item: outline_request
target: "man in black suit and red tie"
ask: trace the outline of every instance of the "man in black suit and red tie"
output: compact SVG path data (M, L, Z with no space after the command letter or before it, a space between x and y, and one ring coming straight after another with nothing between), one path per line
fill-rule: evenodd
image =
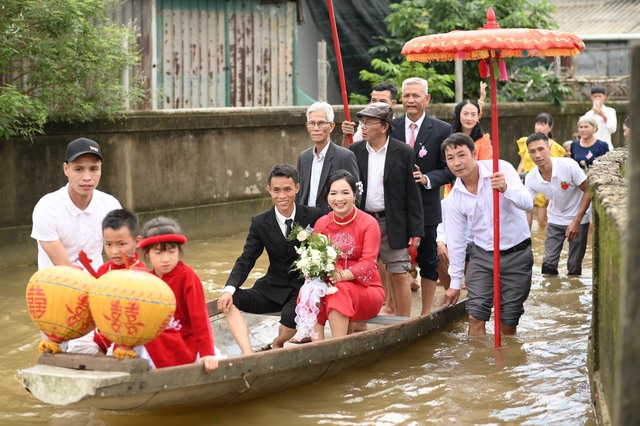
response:
M442 220L440 201L440 187L445 184L453 182L455 177L447 167L441 148L441 144L452 132L451 125L428 115L425 110L430 100L427 81L421 78L410 78L403 81L402 88L402 103L406 114L394 120L392 137L408 144L413 148L415 155L415 168L413 174L420 191L424 216L424 237L418 249L416 259L420 268L422 299L422 307L421 316L429 313L433 302L438 274L438 263L436 237L437 226Z
M391 137L393 116L392 108L385 103L373 103L357 114L362 129L363 141L353 143L349 148L354 152L363 185L363 192L360 207L378 220L381 232L379 258L392 278L386 290L392 292L392 299L395 304L395 315L410 317L412 297L411 285L413 278L409 273L411 266L411 260L408 250L409 245L419 246L423 231L423 212L418 188L413 179L414 161L414 153L409 146Z
M240 311L255 313L263 313L282 312L278 333L272 344L272 348L281 348L296 333L295 310L299 291L304 282L298 271L292 270L292 264L297 258L296 247L300 244L296 241L288 241L287 238L293 226L298 225L303 227L312 226L322 214L320 209L296 204L294 199L300 188L297 170L290 164L276 164L269 173L267 190L271 196L274 207L253 217L243 252L234 265L222 294L218 301L218 309L225 314L231 332L243 353L248 355L253 352L246 323ZM269 257L269 265L267 274L256 281L252 288L240 289L265 248Z

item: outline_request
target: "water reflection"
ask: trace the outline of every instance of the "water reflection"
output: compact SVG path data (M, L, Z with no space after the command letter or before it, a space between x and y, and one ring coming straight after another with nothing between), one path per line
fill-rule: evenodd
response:
M31 365L36 359L38 336L27 315L24 300L24 288L33 268L14 270L0 275L0 317L3 321L3 332L0 338L0 424L31 425L55 425L130 426L143 424L166 425L227 425L244 424L277 425L287 424L306 425L328 424L332 425L523 424L531 425L562 424L595 425L595 419L591 405L586 362L586 354L591 308L591 257L588 253L583 270L586 276L581 278L563 276L550 278L539 276L539 265L535 268L531 294L516 337L502 337L503 348L495 350L492 336L468 338L466 322L457 323L437 334L423 339L380 362L316 384L258 400L220 408L176 409L157 412L117 413L94 410L73 410L43 405L26 393L18 381L17 370ZM218 296L243 245L245 236L190 243L186 246L185 261L200 274L209 298ZM534 252L537 266L541 261L543 236L534 237ZM264 256L254 269L254 280L267 269ZM486 330L494 330L491 322Z

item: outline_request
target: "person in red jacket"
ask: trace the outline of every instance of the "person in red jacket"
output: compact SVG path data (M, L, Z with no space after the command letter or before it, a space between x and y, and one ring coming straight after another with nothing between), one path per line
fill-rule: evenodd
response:
M176 221L165 217L157 217L146 223L143 230L139 248L143 250L145 257L153 267L151 272L163 280L173 290L176 300L176 309L173 317L166 329L153 341L144 346L155 367L160 368L197 362L202 362L207 373L218 367L218 361L214 351L214 341L202 284L196 273L180 260L182 253L182 246L187 240Z

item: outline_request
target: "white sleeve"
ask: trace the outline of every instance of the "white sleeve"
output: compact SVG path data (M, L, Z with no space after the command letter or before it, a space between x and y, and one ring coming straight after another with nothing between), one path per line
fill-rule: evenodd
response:
M445 213L446 218L443 222L446 235L448 238L447 245L450 263L448 270L451 280L450 287L459 290L461 287L465 261L467 241L466 235L467 225L467 218L459 212L455 205L454 200L449 200Z
M504 198L514 204L517 208L525 211L529 211L533 209L533 197L528 189L526 189L518 174L511 164L503 160L500 160L500 170L505 176L505 180L507 185L507 189L504 193Z
M36 205L33 211L32 218L32 224L33 222L31 237L38 241L55 241L60 239L57 231L58 227L56 218L55 209L49 208L45 200L41 199Z
M572 183L576 185L576 186L580 186L587 178L585 171L579 166L577 162L574 161L573 163L570 163Z
M604 109L604 110L607 120L605 124L606 129L612 134L616 132L617 128L617 118L616 111L612 108L608 107Z
M531 172L526 174L525 179L525 187L529 192L529 193L534 200L537 195L538 191L534 188L533 180Z
M437 231L436 242L442 242L446 244L446 233L444 227L444 223L439 223L437 227Z

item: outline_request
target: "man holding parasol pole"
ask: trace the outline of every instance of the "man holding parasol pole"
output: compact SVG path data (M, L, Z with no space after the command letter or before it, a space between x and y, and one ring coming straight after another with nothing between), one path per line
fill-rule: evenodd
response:
M485 326L491 315L493 293L494 251L498 250L501 258L500 271L502 288L500 294L501 315L495 315L495 321L500 322L503 334L515 334L519 320L524 311L524 303L528 296L531 287L533 258L530 233L525 212L533 209L533 198L522 183L515 168L508 162L500 160L498 172L492 172L492 160L478 160L473 140L463 133L454 133L443 142L442 147L448 167L457 178L448 198L444 221L446 236L464 236L468 228L473 238L466 275L468 293L467 310L469 317L469 335L486 335ZM450 287L445 291L444 304L448 306L456 303L460 293L461 282L464 271L467 242L466 238L448 238L447 245L450 260L449 273L451 277ZM494 190L501 194L499 214L503 234L499 244L494 245L491 225L493 221L492 200Z
M486 16L487 21L483 28L467 31L453 31L449 33L428 35L415 38L406 43L401 52L410 61L450 61L458 59L469 60L480 60L479 67L481 79L490 76L491 110L493 145L493 172L499 172L499 140L497 94L495 73L498 68L501 81L508 79L504 58L528 56L574 56L584 49L583 40L571 33L536 29L517 28L513 29L501 28L497 22L493 9L489 8ZM501 263L500 258L500 251L496 250L494 254L494 287L493 291L495 311L495 347L501 347L500 314L501 293L500 284ZM500 194L494 189L493 204L494 217L493 228L494 236L492 241L501 241L500 232L500 214L498 214L500 203Z

